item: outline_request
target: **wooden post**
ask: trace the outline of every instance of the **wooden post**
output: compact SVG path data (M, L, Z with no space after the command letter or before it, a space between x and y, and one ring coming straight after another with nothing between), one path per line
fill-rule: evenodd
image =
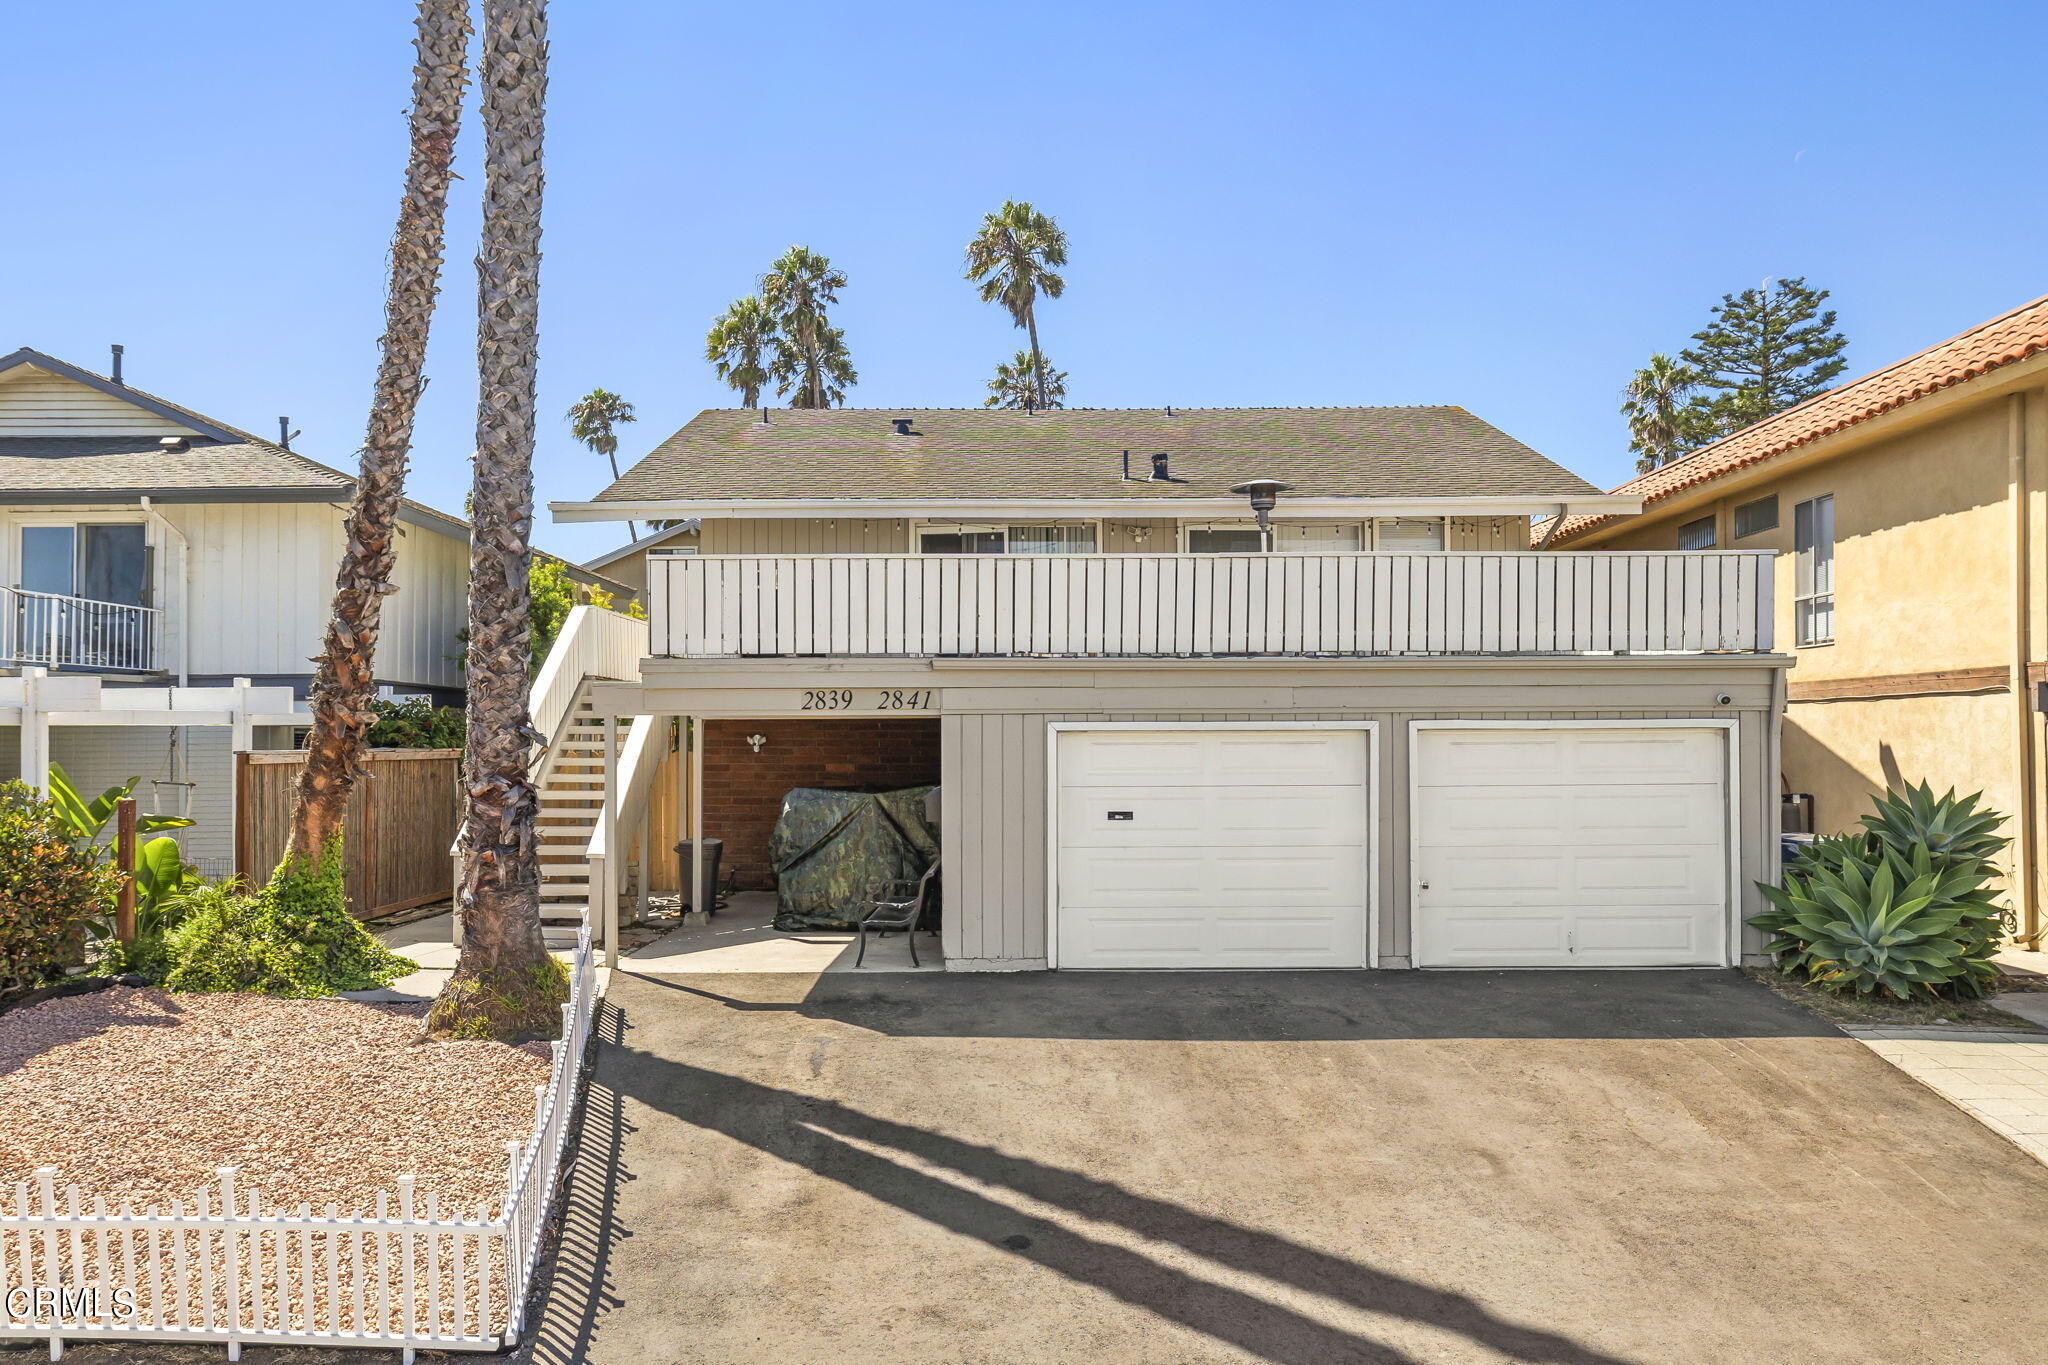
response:
M117 896L115 926L117 940L124 945L132 945L136 936L136 859L137 803L134 797L123 797L117 803L115 853L121 880Z

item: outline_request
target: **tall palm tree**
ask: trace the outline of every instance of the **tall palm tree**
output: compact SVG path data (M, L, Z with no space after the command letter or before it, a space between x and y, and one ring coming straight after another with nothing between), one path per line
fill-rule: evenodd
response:
M1006 201L999 210L986 216L980 230L966 248L966 279L979 282L982 302L1000 302L1017 326L1027 329L1038 407L1050 407L1045 361L1040 346L1035 317L1035 302L1040 295L1057 300L1064 291L1064 279L1054 270L1067 264L1067 238L1054 219L1036 210L1029 202Z
M398 518L444 248L446 206L467 71L466 50L471 30L466 0L420 0L416 18L414 81L409 119L410 150L404 188L390 254L384 333L358 475L344 523L343 547L330 617L312 688L312 727L294 798L287 859L317 860L342 830L347 800L361 770L361 751L372 716L373 668L383 599L392 592Z
M770 371L778 381L778 395L794 393L789 405L796 409L823 408L844 405L846 387L856 382L857 376L851 364L841 328L821 328L815 345L807 350L793 346L779 345Z
M843 387L856 381L841 331L830 326L826 309L836 302L836 291L847 284L846 274L833 268L828 258L802 245L792 246L775 261L761 281L761 298L776 330L771 375L778 380L778 397L796 391L791 407L821 409L843 401Z
M1635 372L1624 389L1621 411L1629 423L1631 450L1639 455L1638 470L1645 473L1684 456L1706 437L1698 413L1687 405L1687 397L1700 381L1696 371L1665 353L1654 353L1644 367Z
M716 375L741 394L744 408L758 407L762 390L770 377L766 365L775 340L775 324L761 298L753 294L738 299L714 321L706 339L706 357L712 364Z
M989 395L982 404L986 408L1023 409L1029 407L1064 407L1066 373L1052 368L1041 358L1035 362L1030 352L1019 350L1012 361L997 364L995 375L988 383ZM1038 372L1041 364L1044 369L1043 376Z
M464 934L457 966L429 1012L429 1036L511 1040L558 1036L567 981L544 947L538 906L537 793L528 775L533 735L527 701L530 630L530 530L533 513L532 458L536 434L537 297L543 180L542 145L547 79L546 0L484 0L481 75L485 153L483 220L477 257L479 398L472 496L472 537L461 881L457 893Z
M614 393L600 387L595 388L564 414L572 427L572 436L594 452L607 456L615 483L621 477L615 454L619 444L616 426L637 420L633 406ZM629 535L637 540L638 533L634 522L628 519Z

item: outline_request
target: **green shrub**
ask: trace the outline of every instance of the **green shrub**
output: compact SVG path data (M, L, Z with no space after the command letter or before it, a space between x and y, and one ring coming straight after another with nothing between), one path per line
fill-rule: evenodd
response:
M188 897L186 918L165 937L171 965L164 982L172 990L241 991L293 997L315 997L384 986L416 969L417 964L386 949L346 910L341 844L336 839L316 865L288 859L265 886L252 892L237 886L202 887Z
M71 827L56 804L17 780L0 785L0 995L35 987L60 974L67 961L81 950L86 922L107 910L118 891L119 879L92 848L73 845Z
M372 710L377 718L367 733L367 745L378 748L461 749L465 743L465 715L459 707L434 707L425 697L415 697L396 701L372 701Z
M99 939L100 966L108 972L137 974L161 985L172 966L167 936L190 915L192 895L205 885L194 866L185 862L178 842L166 836L150 840L137 848L135 864L136 898L135 934L131 943L123 944L116 939L112 916L93 922L89 927Z
M1783 887L1758 884L1774 908L1748 922L1774 935L1767 948L1781 970L1802 975L1828 990L1869 994L1880 990L1898 999L1982 997L1996 982L1998 973L1991 960L2003 936L2003 912L1987 885L1999 873L1989 859L2008 842L1997 833L2004 817L1977 809L1981 794L1960 798L1952 791L1938 799L1924 784L1876 799L1876 813L1863 817L1861 832L1817 840L1784 872Z

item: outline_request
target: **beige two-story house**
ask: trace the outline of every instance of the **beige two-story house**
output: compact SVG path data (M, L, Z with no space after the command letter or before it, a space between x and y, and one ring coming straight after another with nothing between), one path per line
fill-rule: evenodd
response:
M580 915L583 890L600 929L616 911L624 861L671 857L648 812L669 802L698 850L709 834L756 886L782 793L801 786L937 786L948 969L1728 965L1761 948L1741 922L1776 865L1776 728L1785 663L1772 644L1771 556L1732 550L1628 555L1531 553L1526 537L1532 516L1633 514L1634 494L1607 495L1461 407L1117 411L705 411L592 500L553 505L559 519L679 523L604 567L646 587L648 625L592 614L566 636L537 688L536 725L554 737L549 782L603 773L614 828L551 834L552 915Z
M2010 818L2012 886L2022 939L2039 939L2048 872L2044 864L2044 684L2048 684L2048 316L2048 299L2039 299L1830 391L1613 490L1643 500L1642 515L1576 514L1534 532L1560 551L1765 550L1779 560L1776 637L1795 658L1785 724L1784 778L1787 794L1811 798L1811 821L1820 833L1854 826L1873 794L1911 782L1978 792Z

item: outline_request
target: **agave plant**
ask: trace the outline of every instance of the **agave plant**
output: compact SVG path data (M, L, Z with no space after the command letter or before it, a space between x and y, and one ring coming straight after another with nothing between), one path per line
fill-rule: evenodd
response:
M1959 798L1953 788L1944 796L1936 797L1925 782L1874 798L1875 813L1863 816L1861 822L1870 837L1883 846L1906 854L1916 848L1925 848L1938 859L1985 860L1994 856L2011 842L1998 832L2005 818L1996 812L1977 809L1982 793Z
M1879 798L1860 832L1815 841L1785 873L1783 888L1759 884L1774 909L1749 921L1774 935L1768 949L1783 970L1798 972L1829 989L1869 994L1880 989L1900 999L1947 995L1975 998L1988 992L1998 977L1991 960L2001 938L2003 912L1988 885L1998 871L1988 859L2009 842L1998 833L2004 817L1978 808L1982 795L1937 797L1924 784Z

